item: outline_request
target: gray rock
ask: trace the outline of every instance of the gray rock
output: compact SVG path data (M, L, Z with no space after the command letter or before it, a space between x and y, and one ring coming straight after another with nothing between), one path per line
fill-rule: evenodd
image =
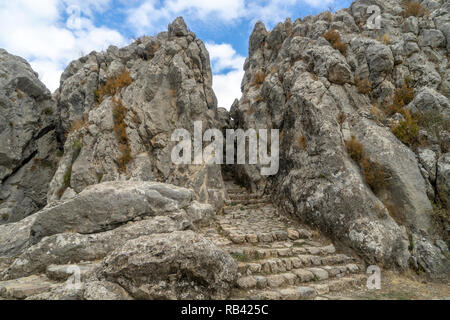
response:
M44 273L49 265L62 265L72 263L77 263L83 261L95 261L104 258L107 254L123 244L130 239L134 239L140 236L149 235L160 233L168 233L187 229L192 225L184 213L173 213L171 218L164 216L157 217L127 224L110 231L89 235L85 235L77 233L64 233L46 237L36 244L28 248L18 255L11 265L0 274L0 279L13 279L28 276L34 274Z
M131 300L131 297L129 295L120 285L106 281L91 281L86 284L83 298L86 300Z
M57 164L55 127L56 119L56 105L49 92L27 62L21 58L10 54L4 50L0 49L0 182L0 225L18 221L39 210L47 204L46 193Z
M122 247L118 248L103 261L102 266L98 272L98 276L112 282L120 284L135 298L144 299L226 299L237 276L237 264L229 255L216 247L210 242L190 231L185 231L163 235L145 236L126 242Z
M419 39L419 45L422 47L429 46L433 48L445 47L446 45L446 40L443 34L440 30L428 29L424 29Z
M425 148L419 148L417 153L419 161L425 169L427 171L430 181L434 183L436 179L436 171L437 157L435 152L429 149Z
M437 165L437 179L436 181L437 191L441 200L448 206L450 206L450 153L446 153L439 158Z
M377 2L382 8L383 33L388 37L381 38L381 32L366 29L369 1L354 1L348 12L351 18L332 19L332 26L338 28L342 41L349 44L345 58L320 36L323 28L330 29L325 15L297 20L293 25L292 34L280 38L281 25L274 36L259 24L254 29L250 40L251 46L245 65L245 74L242 83L243 98L233 104L230 112L235 128L276 128L281 130L280 149L280 170L276 175L268 178L257 175L259 166L244 165L234 169L234 174L253 189L268 192L281 209L319 228L353 248L369 263L385 262L389 265L396 265L403 269L408 268L411 255L417 260L419 252L408 252L408 234L416 233L424 234L424 243L432 245L432 236L436 234L430 218L431 204L427 196L433 194L431 185L424 177L433 179L428 172L432 167L425 155L417 161L415 152L400 142L385 125L395 125L405 119L395 116L388 119L377 118L374 105L391 105L395 91L407 81L415 90L415 99L406 107L413 112L431 110L445 116L448 108L448 94L446 78L448 63L443 49L448 20L447 10L435 9L434 4L429 4L431 19L426 17L411 17L404 19L401 1ZM344 142L354 136L363 144L367 157L387 172L386 186L376 192L368 185L360 167L348 156ZM357 78L371 81L371 91L362 95L354 85ZM261 70L267 70L263 86L255 86L250 79ZM429 147L438 157L441 151L436 137L422 130L420 135L428 135L433 142ZM282 45L275 48L262 45L265 39L283 39ZM420 256L433 264L435 250L425 250ZM362 32L352 29L352 19ZM443 132L439 135L445 139L447 133ZM317 24L316 31L309 30ZM432 273L437 269L427 268Z
M108 230L130 221L137 217L141 217L162 215L182 209L191 203L193 196L192 192L187 189L155 182L147 182L130 181L126 182L108 182L92 186L87 188L74 198L58 203L45 209L40 212L32 227L33 243L37 243L43 237L70 231L86 234Z
M0 257L12 257L20 252L30 245L30 234L32 226L36 219L38 215L32 215L18 222L4 225L0 225Z

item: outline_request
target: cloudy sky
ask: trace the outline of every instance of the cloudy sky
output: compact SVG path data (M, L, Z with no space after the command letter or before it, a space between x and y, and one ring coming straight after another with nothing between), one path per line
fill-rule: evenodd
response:
M0 0L0 47L27 59L51 92L58 88L61 72L73 60L94 50L99 51L104 50L111 44L119 46L125 45L142 35L154 35L161 31L167 30L167 25L178 16L183 16L189 28L193 31L205 42L210 53L214 76L214 87L220 106L229 109L234 99L240 97L240 84L243 74L242 66L248 51L248 38L256 21L262 20L268 29L272 28L279 22L290 16L293 21L297 18L319 13L329 8L336 10L350 5L351 0L270 0L260 1L238 0Z

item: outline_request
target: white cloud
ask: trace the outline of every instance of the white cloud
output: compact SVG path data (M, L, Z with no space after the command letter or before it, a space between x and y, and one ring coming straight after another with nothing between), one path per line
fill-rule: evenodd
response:
M211 42L207 42L205 45L209 52L213 70L213 89L217 97L219 103L219 107L223 107L229 110L232 104L236 98L240 98L241 94L240 85L244 75L243 66L245 59L244 57L236 53L236 52L231 45L226 43L222 44L218 44Z
M244 75L244 71L238 70L234 70L236 71L231 71L225 74L215 74L213 80L213 89L215 93L218 100L218 107L222 107L229 110L235 99L240 99L241 95L240 85Z
M68 25L61 22L68 5L82 4L79 11L75 10L71 14L92 14L92 10L103 10L110 0L101 0L97 2L91 0L87 1L73 0L42 0L38 1L28 0L17 0L0 2L0 46L12 53L27 59L35 70L39 73L41 79L52 92L58 87L61 73L70 61L78 58L81 52L88 53L93 50L104 50L109 44L124 45L126 40L119 32L105 27L95 27L90 19L82 16L70 18L79 19L79 25Z
M213 68L213 72L218 73L223 70L228 69L241 69L245 61L245 57L238 54L236 52L230 44L218 44L211 42L207 42L205 45L209 53Z
M241 19L247 19L253 23L259 20L269 24L273 24L282 21L287 17L291 15L299 5L307 5L311 7L324 9L336 2L336 0L271 0L261 1L239 0L172 0L159 1L157 0L145 0L138 1L139 5L128 10L128 21L137 32L142 33L146 33L157 32L163 29L171 20L180 15L192 17L206 23L214 23L218 21L225 23L235 22Z

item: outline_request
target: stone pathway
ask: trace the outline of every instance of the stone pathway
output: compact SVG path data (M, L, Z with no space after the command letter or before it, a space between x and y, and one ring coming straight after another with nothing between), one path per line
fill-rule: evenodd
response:
M350 287L358 287L366 283L366 278L363 266L350 256L337 252L333 244L294 221L279 215L277 210L267 197L249 193L245 189L227 181L228 200L222 214L217 216L215 224L202 230L203 235L228 252L237 260L239 268L239 278L231 299L321 299L331 292L341 291Z
M334 292L341 293L348 288L357 288L364 284L366 278L362 265L350 256L337 252L333 244L314 232L292 220L280 215L268 197L252 194L232 183L226 183L229 197L223 210L216 218L212 226L199 230L203 235L228 252L237 260L240 276L230 299L325 299ZM73 265L50 265L43 274L7 281L0 282L0 299L23 299L37 296L57 288L64 289L66 282L74 274ZM87 279L99 261L77 263L81 282ZM0 261L0 270L6 267L7 263Z

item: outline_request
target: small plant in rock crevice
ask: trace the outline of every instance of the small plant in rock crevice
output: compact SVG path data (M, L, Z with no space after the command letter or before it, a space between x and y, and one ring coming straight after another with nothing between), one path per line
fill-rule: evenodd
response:
M339 34L337 30L333 29L330 30L323 34L323 37L332 45L334 49L339 50L342 54L342 55L346 56L348 47L348 44L342 42Z
M370 160L366 155L363 145L353 136L350 140L345 141L345 145L348 153L351 158L357 163L360 168L362 176L363 176L365 181L376 195L378 193L383 189L386 188L388 184L387 182L389 177L388 173L384 170L382 166L377 163Z
M82 147L82 143L78 140L74 140L72 144L72 155L70 163L68 167L67 167L63 177L63 183L61 187L58 192L58 196L62 198L62 196L66 190L66 189L70 187L70 184L72 172L72 167L75 162L79 156L81 152Z
M132 79L130 75L129 71L124 68L121 73L116 76L109 78L104 85L94 92L95 98L98 103L102 103L104 96L112 96L116 95L119 91L121 89L128 86L132 83Z

